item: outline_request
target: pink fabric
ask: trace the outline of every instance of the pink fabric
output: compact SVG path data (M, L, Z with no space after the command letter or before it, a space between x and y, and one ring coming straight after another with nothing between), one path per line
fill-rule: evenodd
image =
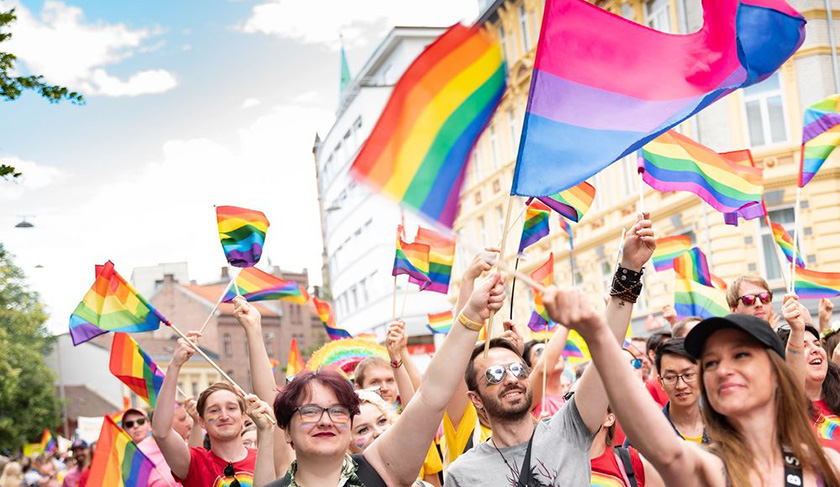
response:
M151 436L142 441L137 445L141 452L145 454L152 462L155 466L150 475L148 485L150 487L158 487L181 486L181 484L175 480L168 465L165 460L156 442Z
M71 468L65 476L61 487L76 487L79 485L79 481L81 477L82 472L78 466L74 466L76 467Z
M533 416L537 418L548 417L553 416L565 403L564 397L559 395L545 395L545 415L543 415L542 404L542 400L532 411Z

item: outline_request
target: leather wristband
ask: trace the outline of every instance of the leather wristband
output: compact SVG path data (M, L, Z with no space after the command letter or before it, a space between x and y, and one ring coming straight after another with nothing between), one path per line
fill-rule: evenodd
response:
M461 325L470 330L476 332L480 331L484 326L484 324L471 320L465 316L465 315L462 311L458 316L458 321Z

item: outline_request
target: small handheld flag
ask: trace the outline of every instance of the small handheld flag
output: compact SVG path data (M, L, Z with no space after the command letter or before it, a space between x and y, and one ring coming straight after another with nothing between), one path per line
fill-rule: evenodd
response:
M713 281L710 273L706 256L699 248L694 247L689 250L682 253L674 259L673 266L675 273L681 277L693 280L706 286L713 286Z
M684 252L689 250L692 246L690 237L686 235L679 235L661 238L656 240L656 248L652 257L653 265L657 272L673 268L674 259Z
M707 318L728 315L730 311L723 292L715 288L703 285L693 280L678 276L675 280L675 303L674 308L679 318L683 318L691 316L699 316L703 318Z
M269 300L284 300L303 305L309 301L309 296L306 290L298 283L294 281L287 281L254 267L243 268L236 279L236 284L242 294L243 298L250 302ZM231 302L237 295L232 289L228 289L223 300L225 302Z
M399 225L397 231L396 250L392 275L406 274L414 278L421 283L421 289L430 284L429 271L429 262L430 246L423 243L405 243L402 238L404 234L402 225Z
M126 432L116 425L112 419L106 415L104 419L94 455L88 480L89 485L121 487L130 487L147 485L149 477L154 466L153 462L142 453Z
M804 115L800 170L799 175L799 188L803 187L814 177L825 161L833 151L840 143L840 108L837 104L840 100L840 94L834 94L808 108Z
M530 202L527 207L518 253L521 253L528 247L534 244L550 233L549 222L550 208L538 200Z
M344 338L352 338L352 335L346 330L337 327L331 304L316 297L312 297L312 301L316 309L317 313L324 325L325 329L331 340L336 340Z
M266 217L262 212L233 206L217 206L216 210L219 233L223 249L229 264L235 267L250 267L254 265L260 260L263 250L265 237L269 223Z
M119 379L154 409L158 395L164 379L164 374L150 357L144 352L130 335L123 333L115 333L112 344L109 367L112 374Z
M427 244L430 248L429 255L429 282L427 283L412 276L409 276L409 282L420 285L423 290L433 291L444 294L448 293L449 286L455 254L455 240L428 229L422 227L418 227L415 243Z
M788 262L793 262L794 247L792 238L791 237L781 224L770 221L773 237L776 243L782 251ZM799 251L799 247L796 250L796 265L799 267L804 268L805 264Z
M453 321L453 314L451 309L440 313L427 313L428 321L427 328L434 334L447 334L451 328Z
M304 370L304 362L297 343L296 339L292 337L291 341L286 370L286 377L295 376Z
M535 291L534 296L534 301L535 309L532 313L528 326L533 331L540 331L548 326L551 321L543 302L541 293ZM554 270L554 260L553 253L550 253L547 261L537 269L531 273L531 278L535 281L546 287L552 285L554 281L553 268Z
M795 292L801 298L810 298L814 299L825 298L832 298L840 295L840 273L835 273L821 272L800 268L796 270L795 283Z
M56 441L49 430L45 428L42 435L42 438L40 443L41 451L45 453L49 453L55 451L57 447Z
M591 184L584 182L573 187L550 196L541 196L536 198L544 204L564 217L577 223L581 220L594 201L596 190ZM527 200L530 204L531 199Z

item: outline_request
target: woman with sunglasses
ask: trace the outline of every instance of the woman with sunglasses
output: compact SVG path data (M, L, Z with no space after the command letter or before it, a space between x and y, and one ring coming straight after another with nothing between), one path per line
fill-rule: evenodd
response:
M712 442L708 450L676 436L666 418L655 408L652 398L632 377L631 369L620 360L621 352L602 316L591 309L585 296L576 292L563 292L552 288L547 291L544 302L551 318L578 331L586 341L618 417L624 420L625 432L636 448L652 463L667 485L694 486L747 486L794 485L808 487L839 484L840 455L819 445L811 430L801 387L785 363L783 344L765 321L748 315L736 314L703 320L686 337L686 350L699 360L704 422Z
M254 420L260 430L258 434L259 450L255 472L256 485L311 487L330 486L373 487L383 485L411 485L415 480L443 415L444 409L460 380L479 332L492 311L500 309L504 299L504 282L500 275L493 274L477 285L468 302L429 365L417 392L396 423L370 444L362 454L350 456L346 454L352 439L351 426L353 417L359 413L358 399L350 384L335 373L322 371L302 373L278 394L274 407L278 426L285 431L286 440L295 448L296 458L288 472L277 481L271 456L274 447L270 424L255 415Z

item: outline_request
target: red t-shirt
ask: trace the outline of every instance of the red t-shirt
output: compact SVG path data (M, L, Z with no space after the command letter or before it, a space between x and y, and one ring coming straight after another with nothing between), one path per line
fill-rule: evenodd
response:
M182 479L173 473L173 477L185 487L228 487L235 477L226 477L223 471L229 462L217 456L212 452L200 447L190 447L190 463L187 476ZM252 486L257 451L253 449L247 449L248 453L244 460L232 463L236 473L235 478L240 482L241 487Z
M613 438L613 446L619 446L619 447L623 446L626 439L626 436L620 423L617 419L615 423L615 428Z
M813 427L823 446L828 447L836 451L840 452L840 418L830 410L823 400L812 402L816 410L816 415L813 422Z
M619 465L619 460L612 448L606 448L602 455L591 460L591 485L606 486L622 486L627 485L624 481L624 476ZM645 483L645 476L644 467L638 452L635 448L629 447L629 450L634 473L638 487L644 487Z
M669 400L668 396L662 388L660 382L657 377L650 377L645 384L647 389L656 402L658 403L660 407L664 407Z

